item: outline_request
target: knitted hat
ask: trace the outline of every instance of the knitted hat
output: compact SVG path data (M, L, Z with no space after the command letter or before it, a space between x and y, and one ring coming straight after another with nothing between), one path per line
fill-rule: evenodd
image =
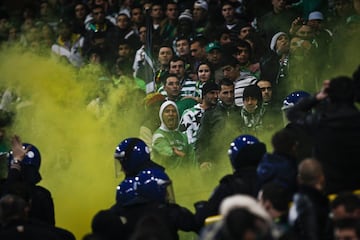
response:
M323 14L322 13L318 11L313 11L315 12L311 12L308 17L308 20L324 20Z
M276 42L279 37L283 35L288 35L284 32L279 32L277 33L272 37L270 45L270 49L273 51L276 51L275 46L276 48Z
M192 15L190 10L189 9L185 9L180 15L178 18L179 22L181 20L186 20L193 21Z
M194 7L195 6L199 7L207 11L208 9L208 3L204 0L198 0L194 3Z
M212 82L207 82L203 85L202 90L202 96L204 96L208 93L214 90L219 90L219 86L216 83Z

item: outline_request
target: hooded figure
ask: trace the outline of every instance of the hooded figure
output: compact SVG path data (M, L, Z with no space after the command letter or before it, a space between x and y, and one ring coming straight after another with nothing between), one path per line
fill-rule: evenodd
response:
M154 133L152 141L152 149L153 159L157 162L167 167L174 168L185 165L194 164L194 151L192 145L189 145L186 135L178 130L179 122L179 115L177 107L174 101L165 101L161 106L159 111L159 115L161 122L160 126Z

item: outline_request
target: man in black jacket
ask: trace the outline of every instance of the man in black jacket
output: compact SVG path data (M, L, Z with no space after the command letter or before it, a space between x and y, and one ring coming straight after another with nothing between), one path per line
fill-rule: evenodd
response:
M336 193L340 191L353 190L360 188L360 176L358 172L360 165L359 157L360 153L360 143L358 139L360 135L360 114L354 104L354 85L352 79L348 77L337 77L333 79L324 81L322 90L313 97L305 98L288 110L287 115L289 121L294 122L302 126L310 132L314 143L313 150L313 156L320 161L323 166L326 180L325 192L329 193Z
M318 239L332 239L332 228L329 216L330 211L329 200L323 191L325 184L325 179L323 169L320 162L312 158L306 158L298 165L298 190L293 197L293 203L289 212L289 221L296 240L297 239L317 240Z

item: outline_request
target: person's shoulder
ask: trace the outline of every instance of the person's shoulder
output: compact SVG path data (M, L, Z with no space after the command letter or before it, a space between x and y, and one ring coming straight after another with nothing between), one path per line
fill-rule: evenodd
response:
M337 123L347 123L346 126L359 128L360 126L360 111L353 107L345 106L341 106L343 107L336 108L331 111L328 111L321 114L321 123L327 123L334 126L334 127L338 125ZM338 126L341 127L341 125Z
M219 110L216 110L217 106L215 106L210 108L209 108L204 111L203 116L202 118L207 119L207 118L211 118L214 114L215 113L217 113L215 112Z
M165 133L166 135L166 132L160 128L157 128L154 132L152 138L152 143L155 144L153 143L157 142L157 140L161 139L166 138Z
M243 108L243 106L239 106L235 105L232 107L231 106L231 111L234 113L239 113L240 114Z
M188 87L191 86L195 86L196 88L197 82L198 81L195 81L191 78L189 76L185 76L183 82L183 88L184 86Z
M181 130L177 130L173 132L178 136L179 140L182 140L184 144L185 142L187 145L188 141L187 134L183 132L179 131Z
M197 103L197 101L195 99L191 98L183 98L178 101L177 102L177 103L188 104L192 104L192 107L196 105Z
M54 229L51 231L53 231L63 240L76 240L76 238L74 234L70 231L66 229L54 226Z
M233 181L235 180L236 176L233 174L228 174L224 176L220 179L219 183L222 184L228 184Z
M159 127L154 131L153 135L158 134L163 135L165 131Z
M40 194L44 196L48 196L51 197L51 193L50 190L44 187L39 185L35 185L34 190L37 194Z
M166 203L160 203L158 204L158 208L171 209L181 209L184 207L179 204L174 202L168 202Z
M23 228L21 232L19 232L19 226L15 225L0 231L0 239L22 239L23 236L28 236L31 234L32 238L30 239L42 239L63 240L71 240L76 238L63 238L65 237L59 235L56 231L36 225L27 223L23 224L22 223Z
M185 109L181 117L182 119L185 115L185 117L187 116L191 117L191 116L195 115L198 110L196 107L196 105L190 108L186 109Z

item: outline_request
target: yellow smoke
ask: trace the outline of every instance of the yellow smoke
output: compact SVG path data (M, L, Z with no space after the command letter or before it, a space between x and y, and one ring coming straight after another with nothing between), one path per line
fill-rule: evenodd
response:
M3 49L0 58L0 87L11 87L21 99L18 105L16 119L12 127L8 131L6 135L19 134L24 142L29 142L38 147L42 155L42 162L40 170L43 178L40 184L51 191L55 205L56 225L69 230L79 239L91 231L91 220L97 211L108 208L115 203L115 193L116 187L123 177L116 178L113 157L113 153L118 143L126 137L138 136L139 128L143 111L143 97L142 93L126 82L114 89L109 83L107 87L108 95L107 101L100 112L87 110L87 104L91 98L97 96L98 91L93 89L100 85L90 81L99 81L95 75L101 71L85 69L79 72L65 62L53 57L43 56L15 49ZM207 176L197 171L191 171L186 174L182 172L168 172L173 179L176 198L178 203L185 206L194 211L193 205L194 201L207 199L222 173L220 170L215 176Z
M124 83L117 88L112 88L110 84L96 82L101 76L101 70L91 68L78 71L66 63L52 56L44 57L17 49L1 49L0 60L0 87L11 87L21 98L15 123L8 131L8 137L15 133L20 135L23 141L32 143L40 149L42 156L41 172L43 179L39 184L51 190L55 205L56 225L67 229L74 233L78 240L91 231L91 220L95 213L102 209L108 208L115 203L115 190L118 183L122 180L122 176L115 178L113 152L118 143L126 137L138 136L139 128L143 112L142 94L130 84ZM221 177L232 172L228 157L224 156L222 160L223 165L216 171L210 173L195 171L169 171L169 175L173 179L176 201L194 212L193 203L199 200L206 200L209 196ZM101 111L94 112L87 110L87 102L97 96L103 97L104 92L108 93L108 98ZM258 138L267 144L268 151L272 151L269 143L272 133L265 133L263 137ZM102 88L101 94L97 88Z
M2 51L0 65L1 86L11 87L21 98L15 123L6 135L10 136L15 133L19 134L24 142L30 142L40 149L42 156L41 172L43 179L40 184L50 190L54 199L56 219L56 225L68 229L76 234L78 240L86 233L90 231L90 223L93 216L98 210L110 207L114 203L116 186L121 179L115 179L114 169L113 154L115 147L122 138L134 135L137 131L137 121L130 121L132 115L130 111L123 113L117 111L118 107L114 104L109 107L103 118L96 118L94 114L86 110L86 101L93 89L85 88L93 84L83 84L78 78L77 71L70 66L61 62L57 58L41 57L34 54L12 49ZM118 105L127 94L121 93L112 93L113 97L119 96ZM82 81L91 80L93 76L83 76Z
M85 67L79 72L67 64L54 57L42 57L29 52L24 52L14 49L7 49L1 54L0 68L1 86L11 86L21 98L21 106L18 110L16 120L8 135L15 133L20 135L23 141L32 143L40 149L42 156L41 172L43 179L39 184L51 190L55 205L56 225L69 230L79 239L91 231L91 220L97 211L108 208L115 203L115 191L117 184L121 181L123 176L117 179L115 175L113 152L117 144L124 138L138 135L143 109L143 96L129 84L125 83L117 88L112 88L110 84L104 87L108 90L108 98L101 111L88 111L86 105L89 100L97 96L99 85L98 79L102 74L101 69L89 66ZM194 211L193 203L200 200L207 200L222 176L232 172L228 156L224 156L216 171L208 172L201 172L197 170L175 171L167 171L172 179L177 203ZM186 238L187 234L182 233L182 238Z

